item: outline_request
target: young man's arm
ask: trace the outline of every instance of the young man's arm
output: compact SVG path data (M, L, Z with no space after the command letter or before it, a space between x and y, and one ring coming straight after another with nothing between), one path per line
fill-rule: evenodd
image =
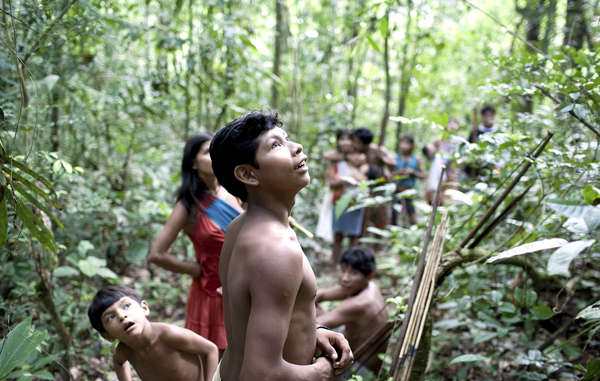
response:
M169 324L164 324L164 335L167 345L172 348L179 351L195 354L201 357L203 362L204 380L210 381L218 365L218 349L216 345L210 341L188 329L186 329Z
M171 215L152 245L148 258L148 261L172 272L187 274L196 277L201 275L201 270L200 265L196 262L185 262L181 261L174 256L168 253L169 248L175 240L180 232L184 227L188 218L188 214L182 203L178 202L174 207Z
M361 309L360 305L353 301L344 301L338 306L332 310L325 313L317 317L318 323L326 326L330 328L336 328L353 321L358 318L360 318L362 307Z
M283 242L275 246L265 243L264 247L258 249L256 244L246 252L248 274L252 274L248 280L250 311L245 340L244 357L240 373L240 381L271 380L291 381L296 380L328 380L332 375L332 365L324 358L320 358L312 365L296 365L283 360L283 351L297 294L303 277L302 267L303 255Z
M347 289L344 288L338 285L337 285L324 289L318 290L316 296L315 303L319 303L323 301L333 301L340 300L344 299L349 296Z
M130 366L123 349L121 346L118 346L115 352L113 359L114 369L119 381L132 381L131 370Z

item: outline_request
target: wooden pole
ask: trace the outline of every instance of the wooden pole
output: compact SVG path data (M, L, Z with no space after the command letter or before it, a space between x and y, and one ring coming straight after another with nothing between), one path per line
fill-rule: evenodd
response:
M425 234L423 249L420 256L409 299L406 313L403 322L399 338L393 353L392 362L389 373L389 376L393 376L399 363L399 356L402 344L407 331L416 295L424 269L426 254L439 202L443 179L447 167L442 166L442 170L440 176L434 199L432 212L428 224L426 235Z

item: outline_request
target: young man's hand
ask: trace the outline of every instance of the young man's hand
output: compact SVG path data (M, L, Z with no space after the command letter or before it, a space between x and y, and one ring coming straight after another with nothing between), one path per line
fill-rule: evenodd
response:
M333 365L335 375L341 374L353 364L354 360L353 355L348 342L344 336L340 333L325 329L317 329L316 332L317 344L317 348L331 360Z

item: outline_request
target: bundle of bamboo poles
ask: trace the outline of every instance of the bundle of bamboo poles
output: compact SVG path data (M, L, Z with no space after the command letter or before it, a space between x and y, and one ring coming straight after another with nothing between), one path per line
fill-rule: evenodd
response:
M429 310L429 308L435 288L435 275L441 259L445 238L448 228L447 210L443 215L441 222L437 227L432 246L429 254L427 260L420 283L417 289L411 314L408 318L406 333L401 343L398 360L398 365L394 372L393 380L408 380L410 375L415 358L415 353L419 345Z

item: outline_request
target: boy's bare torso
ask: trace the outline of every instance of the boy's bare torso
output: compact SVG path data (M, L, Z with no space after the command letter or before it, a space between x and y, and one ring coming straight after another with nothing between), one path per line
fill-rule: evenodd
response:
M351 348L356 348L371 336L377 329L386 324L388 316L385 306L385 302L377 285L371 281L366 288L356 295L346 299L341 303L350 303L355 304L360 307L361 313L360 317L349 322L345 326L345 335L350 344Z
M135 351L121 342L117 348L117 352L116 356L127 360L134 368L143 381L185 380L194 381L204 381L202 363L199 357L196 355L177 350L164 341L164 332L168 329L167 324L161 323L152 323L153 332L156 332L156 336L146 350L142 351Z
M251 318L251 301L249 289L251 282L260 282L260 274L247 271L249 261L271 261L283 248L299 265L295 270L297 274L302 274L302 279L295 295L282 294L281 297L295 300L291 313L291 318L283 350L283 359L288 362L300 365L311 364L316 346L315 319L315 308L316 280L313 272L291 228L275 221L266 214L248 212L240 216L229 225L221 256L219 270L221 279L225 280L223 284L225 324L228 328L227 333L228 347L221 364L221 378L226 381L234 381L238 379L243 364L247 323ZM266 327L278 322L264 321ZM252 242L250 249L245 243ZM264 249L256 250L257 246ZM275 247L277 252L273 253Z

